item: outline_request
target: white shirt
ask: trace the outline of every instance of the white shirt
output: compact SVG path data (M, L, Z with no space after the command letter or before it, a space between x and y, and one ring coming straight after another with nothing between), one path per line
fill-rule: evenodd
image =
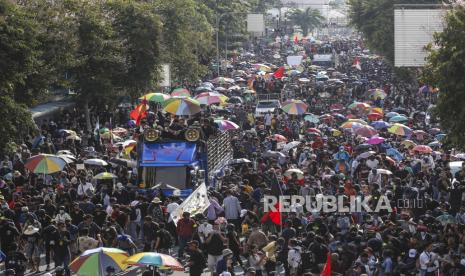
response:
M87 194L85 193L89 188L92 191L94 191L94 187L93 186L90 182L87 182L84 184L81 183L78 187L78 188L77 192L79 196L82 196Z
M167 213L170 214L168 221L169 222L173 221L172 220L171 215L179 206L179 204L175 202L172 202L168 204L166 208Z
M429 268L428 264L432 259L432 252L428 252L424 251L420 254L419 260L420 264L420 269L427 270Z
M266 113L264 116L265 125L267 126L271 126L272 118L273 118L271 113Z
M205 238L208 237L209 234L213 232L213 226L207 222L200 224L198 228L198 233L201 234L200 237L201 241L204 242Z
M373 159L373 160L368 159L366 162L366 165L371 169L377 168L379 163L379 162L377 159Z
M296 268L300 265L301 259L301 255L298 247L297 247L290 249L288 253L288 263L291 268Z

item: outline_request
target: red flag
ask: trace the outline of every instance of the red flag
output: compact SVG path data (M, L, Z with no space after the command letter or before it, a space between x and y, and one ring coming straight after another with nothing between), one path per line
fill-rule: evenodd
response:
M276 203L274 207L275 207L276 211L274 211L270 210L269 212L265 213L263 217L261 218L261 222L262 224L266 222L269 219L267 218L271 219L272 222L277 225L281 225L282 223L282 217L281 215L279 203Z
M331 254L329 251L327 254L327 260L325 265L321 274L321 276L331 276Z
M357 56L354 60L354 61L352 66L359 70L362 70L361 65L360 58L358 57Z
M147 104L147 100L144 98L141 103L135 109L130 112L130 118L134 120L136 120L136 125L139 126L142 119L143 119L146 117L148 108L149 108Z
M273 73L273 77L279 79L283 78L285 69L284 67L281 67Z
M299 41L297 36L295 36L294 39L294 43L297 44L298 44Z

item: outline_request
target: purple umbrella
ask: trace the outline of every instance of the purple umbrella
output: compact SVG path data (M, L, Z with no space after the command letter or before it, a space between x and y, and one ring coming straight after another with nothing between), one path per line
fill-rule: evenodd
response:
M371 138L367 141L368 144L373 145L377 145L382 143L386 140L383 137L375 136Z

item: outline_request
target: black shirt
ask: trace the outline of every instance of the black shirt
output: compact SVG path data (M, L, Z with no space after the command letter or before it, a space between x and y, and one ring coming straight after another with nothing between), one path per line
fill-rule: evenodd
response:
M190 267L190 274L193 275L200 275L203 271L206 265L206 261L204 256L200 250L197 250L193 251L189 251L190 260L192 263L192 265Z

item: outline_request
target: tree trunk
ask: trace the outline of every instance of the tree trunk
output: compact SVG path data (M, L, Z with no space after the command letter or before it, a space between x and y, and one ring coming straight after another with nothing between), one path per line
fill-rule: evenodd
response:
M87 130L90 132L92 131L92 127L90 117L89 103L87 99L86 99L84 103L84 108L86 123Z

